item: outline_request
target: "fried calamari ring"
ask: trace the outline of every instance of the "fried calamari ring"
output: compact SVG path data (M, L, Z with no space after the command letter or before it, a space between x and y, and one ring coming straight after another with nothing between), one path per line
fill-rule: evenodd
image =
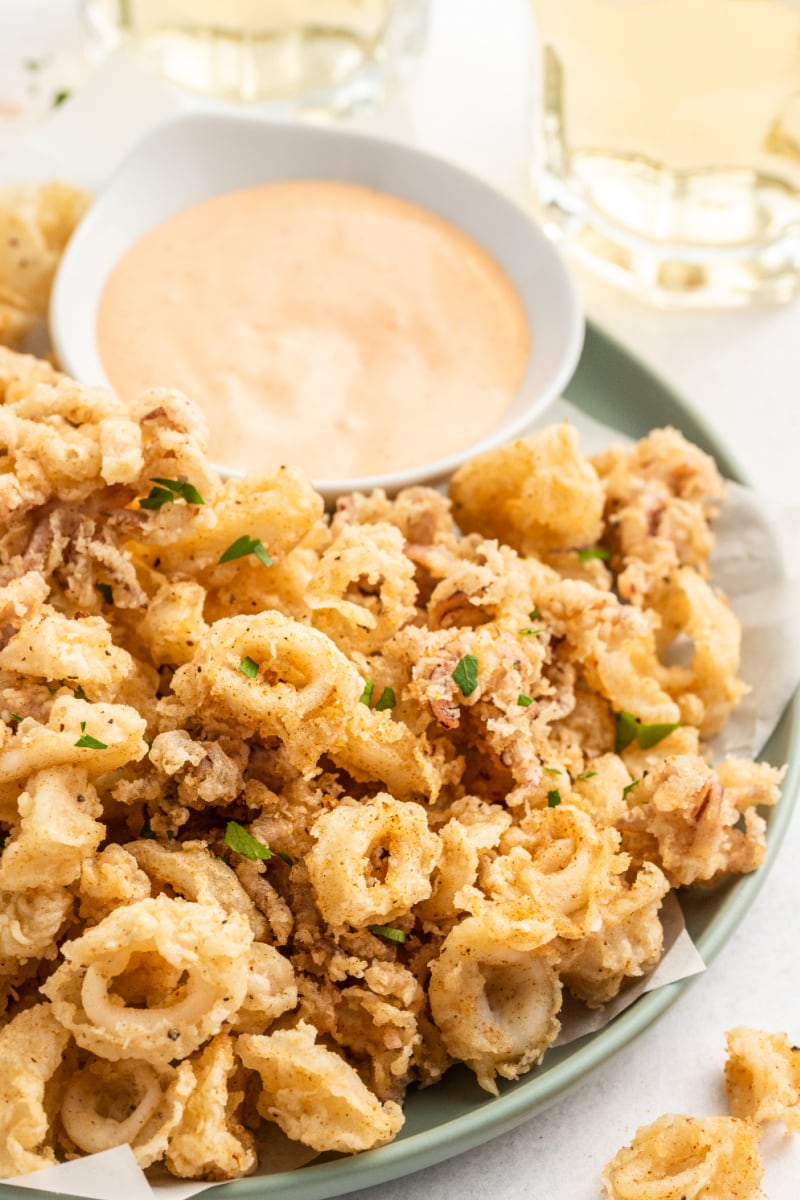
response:
M376 712L359 702L364 684L356 668L325 634L271 610L252 615L220 619L203 635L192 662L177 670L172 686L181 701L210 716L236 722L239 726L282 741L288 759L296 769L311 775L323 752L360 779L378 779L402 797L418 793L435 797L439 783L433 763L424 755L422 745L404 724L393 720L389 712Z
M63 694L54 699L46 726L27 718L20 723L15 738L0 749L0 810L9 797L15 797L17 789L2 785L10 785L48 768L80 765L91 779L143 758L147 752L147 745L143 738L147 722L132 707L117 704L89 703Z
M451 479L449 489L455 521L464 532L477 532L488 538L496 538L524 555L593 545L602 535L603 525L604 489L592 464L580 453L576 428L564 422L545 428L530 436L485 452L461 466Z
M782 1120L789 1131L800 1134L800 1050L792 1044L785 1033L773 1034L739 1025L726 1034L728 1054L725 1066L725 1084L732 1115L760 1124L773 1120Z
M238 1010L247 992L249 953L253 935L245 917L238 913L225 913L216 905L206 905L161 896L138 901L115 911L62 948L65 961L41 989L52 1000L54 1013L82 1047L110 1061L134 1057L161 1068L192 1053Z
M569 804L562 803L555 807L536 810L523 820L522 827L510 830L501 845L505 852L487 864L482 875L482 883L495 900L532 901L535 910L553 921L560 937L579 938L599 928L604 901L617 875L625 869L628 859L617 854L620 837L615 829L598 827L588 814Z
M395 526L384 522L360 527L346 526L332 544L323 554L306 590L306 601L313 614L313 624L340 644L370 655L414 616L417 589L414 581L415 565L404 555L404 538Z
M140 632L150 651L154 662L158 666L169 663L177 666L190 661L195 651L199 637L208 627L203 615L206 596L205 589L195 581L186 579L164 581L149 602L148 607L140 626Z
M559 976L571 992L590 1007L600 1007L617 994L626 978L641 976L657 964L663 953L663 929L659 915L662 901L671 886L662 871L653 863L645 862L631 885L620 875L615 878L613 888L602 903L602 923L598 929L568 947L559 964Z
M689 669L673 668L666 686L682 708L683 719L698 727L701 737L707 738L718 732L749 688L738 678L741 644L741 625L724 597L691 568L685 567L675 572L658 604L658 611L667 625L690 640L694 647Z
M33 891L0 893L0 972L5 973L20 963L35 959L53 959L57 952L57 938L72 910L73 897L65 887Z
M55 1164L55 1155L47 1142L50 1124L45 1104L45 1086L60 1064L70 1037L56 1019L49 1004L41 1003L19 1013L0 1032L0 1060L3 1064L0 1079L0 1178L29 1173Z
M330 926L362 928L372 923L381 924L391 921L431 894L432 886L430 876L442 852L439 837L429 829L426 812L418 803L397 801L384 792L360 804L342 804L317 818L311 831L317 842L305 859L318 907Z
M475 1072L480 1087L497 1095L496 1075L513 1080L538 1063L559 1032L560 1024L556 1016L561 1006L561 985L547 949L555 931L547 921L516 920L512 908L487 903L474 915L467 917L449 932L438 957L431 964L429 996L432 1015L450 1055L465 1062Z
M226 913L238 913L246 917L255 939L263 939L267 933L267 922L245 891L233 870L201 843L163 844L155 840L146 839L126 844L125 848L135 859L139 866L153 882L168 885L182 897L205 905L217 903Z
M89 784L86 770L78 766L48 769L32 776L18 801L19 823L0 857L0 889L17 892L36 889L45 881L51 887L68 885L79 877L83 862L92 857L105 835L106 827L96 819L103 812L95 791Z
M295 974L291 961L272 945L257 941L252 944L246 996L239 1010L230 1023L231 1028L241 1033L260 1033L266 1030L278 1017L296 1007L298 1000L298 992Z
M120 683L132 672L133 660L128 652L114 645L108 625L101 616L86 616L73 620L52 611L30 617L0 652L0 669L6 669L28 678L65 681L73 687L79 683L91 692L91 700L113 700Z
M177 1127L170 1136L166 1157L166 1164L171 1173L179 1177L218 1180L232 1179L250 1172L257 1162L253 1136L238 1120L236 1113L241 1104L243 1093L236 1089L236 1076L240 1069L235 1060L232 1041L229 1035L219 1033L192 1061L196 1083Z
M112 1063L97 1059L79 1069L69 1080L62 1100L61 1119L66 1133L79 1149L89 1154L99 1153L119 1145L129 1144L141 1169L161 1159L166 1149L169 1136L179 1123L188 1099L196 1084L192 1066L185 1062L174 1069L168 1067L158 1071L149 1063L134 1058Z
M749 1123L730 1117L697 1118L674 1114L667 1114L637 1131L631 1144L621 1149L603 1172L607 1200L765 1200L760 1185L763 1174L756 1128Z
M161 550L159 569L168 574L178 571L194 574L217 566L224 553L243 536L259 541L272 558L282 558L302 540L323 513L323 502L301 470L291 467L281 467L272 474L227 480L215 494L213 506L206 505L193 525L189 536ZM226 569L226 575L232 575L247 557L234 559Z
M268 1119L276 1122L289 1137L317 1150L355 1153L381 1145L393 1138L404 1124L401 1107L392 1101L381 1102L364 1084L355 1070L342 1057L316 1042L316 1029L301 1020L295 1029L277 1031L269 1035L241 1035L237 1042L237 1050L245 1066L259 1073L263 1089L257 1103L259 1112Z

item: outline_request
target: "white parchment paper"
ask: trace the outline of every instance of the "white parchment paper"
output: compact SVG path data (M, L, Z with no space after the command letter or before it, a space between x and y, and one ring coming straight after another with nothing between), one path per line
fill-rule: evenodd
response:
M790 577L781 552L781 523L800 519L800 514L777 513L747 489L731 484L716 527L717 545L712 561L714 583L726 593L743 626L742 673L752 690L712 747L717 759L728 753L756 756L776 724L800 677L800 654L796 614L800 609L800 583ZM136 68L124 55L110 57L83 86L74 99L22 143L0 156L0 184L59 178L96 190L135 142L156 121L202 105ZM214 1184L176 1181L158 1172L149 1183L127 1145L23 1177L7 1181L35 1191L64 1192L97 1200L154 1200L184 1200ZM595 1013L573 1003L565 1009L558 1045L598 1030L645 992L705 970L704 965L685 928L679 903L671 894L661 910L667 951L656 969L645 979L630 983L610 1005ZM583 449L590 454L614 442L630 440L560 400L539 424L569 418L579 430ZM315 1158L314 1152L290 1142L275 1128L264 1151L261 1175L293 1169Z

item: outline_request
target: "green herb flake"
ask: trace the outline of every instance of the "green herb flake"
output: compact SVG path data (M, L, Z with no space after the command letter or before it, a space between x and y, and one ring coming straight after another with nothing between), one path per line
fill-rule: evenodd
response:
M370 679L365 681L363 690L359 698L359 703L366 705L367 707L371 707L373 693L374 691L374 681Z
M156 840L156 835L151 826L149 819L147 819L141 829L139 835L139 839L150 840Z
M598 546L589 548L581 549L577 551L577 555L580 562L585 562L597 559L606 561L610 559L611 553L607 548Z
M91 701L85 692L82 685L79 684L74 690L74 697L78 699L86 702L91 703Z
M174 498L171 492L163 488L154 487L147 496L139 500L139 506L143 509L156 511L160 509L164 504L173 502Z
M464 696L468 698L476 689L477 685L479 661L477 657L471 654L467 654L460 659L451 676Z
M562 803L562 798L559 789L553 789L547 792L547 804L549 808L556 807Z
M249 678L254 678L258 675L259 665L251 657L246 656L239 665L237 669L242 673Z
M106 604L113 606L114 602L113 597L113 591L111 585L107 583L96 582L95 587L103 599Z
M235 852L252 861L267 861L275 857L279 857L291 867L292 859L285 853L271 850L251 834L241 825L234 821L228 821L224 838L224 845Z
M139 500L139 507L150 510L159 510L164 504L173 502L177 498L182 498L189 504L204 505L204 500L195 486L188 482L180 480L172 480L164 478L154 477L150 480L157 485L147 496Z
M537 627L531 627L519 630L519 636L532 636L546 631L544 626L539 626Z
M575 782L583 781L595 777L598 773L594 770L587 770L579 775L575 778Z
M526 707L530 706L533 702L533 698L527 695L523 694L519 694L517 700L517 705L522 707Z
M173 480L165 478L153 477L152 482L163 487L171 492L175 495L184 499L188 504L199 505L204 505L204 500L195 486L189 482L181 479Z
M529 613L529 620L536 621L540 619L540 613L538 609L538 606L534 605L533 609Z
M640 725L637 732L637 742L641 749L646 750L652 748L674 731L679 727L679 723L657 723L646 725Z
M273 565L273 560L266 550L261 540L245 534L233 542L224 552L219 559L217 563L222 564L248 556L252 554L265 566L269 567Z
M407 935L403 930L391 926L371 925L367 927L370 933L398 943L405 943Z
M80 722L81 735L74 745L79 748L87 748L101 750L108 749L107 744L86 733L86 721Z
M396 699L394 691L391 687L385 687L382 692L375 706L375 711L383 711L393 709L396 705Z
M68 100L71 94L69 90L62 89L55 93L52 99L51 106L54 108L58 107Z
M624 802L627 798L631 791L639 785L642 781L641 779L637 779L632 782L623 789L622 798Z
M24 718L18 714L14 713L10 713L9 722L13 724L19 724Z
M664 723L642 724L633 714L624 711L616 715L616 730L615 751L618 755L635 740L640 748L644 750L651 749L679 727L679 723Z
M631 712L623 711L616 715L615 746L615 753L620 754L637 738L638 722Z

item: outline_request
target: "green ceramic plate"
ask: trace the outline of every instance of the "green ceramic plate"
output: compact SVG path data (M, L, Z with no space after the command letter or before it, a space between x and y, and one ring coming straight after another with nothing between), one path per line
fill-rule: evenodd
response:
M482 1091L466 1068L451 1069L440 1084L409 1096L406 1107L407 1122L400 1136L390 1145L358 1156L317 1161L291 1173L239 1180L214 1190L214 1200L255 1200L258 1196L292 1200L323 1200L375 1185L430 1166L506 1132L554 1102L659 1017L679 997L690 981L683 981L644 995L602 1030L563 1047L549 1050L541 1066L517 1082L503 1085L497 1098ZM689 406L647 368L596 328L590 325L578 370L566 393L569 400L595 418L636 438L656 425L672 424L712 455L727 477L746 483L745 475L715 434ZM739 878L705 895L691 895L683 902L687 924L706 963L710 962L728 939L757 894L780 847L800 784L800 696L797 692L764 751L764 757L774 763L790 762L782 801L769 815L768 851L763 866L755 874ZM31 1192L5 1185L7 1200L29 1200Z

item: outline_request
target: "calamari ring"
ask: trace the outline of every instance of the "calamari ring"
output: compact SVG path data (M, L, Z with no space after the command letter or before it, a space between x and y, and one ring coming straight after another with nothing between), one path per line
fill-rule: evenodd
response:
M316 1042L316 1029L301 1020L295 1029L277 1031L269 1035L240 1035L236 1048L245 1066L260 1073L263 1089L256 1106L262 1115L278 1124L287 1136L319 1151L329 1150L352 1153L372 1148L391 1140L403 1126L404 1118L400 1106L392 1101L381 1102L365 1085L353 1067L337 1054Z
M175 1071L159 1072L149 1063L133 1059L113 1064L100 1060L94 1060L76 1072L67 1085L61 1107L61 1119L68 1136L78 1148L91 1155L124 1144L129 1144L140 1167L145 1168L161 1158L167 1146L169 1135L179 1122L187 1100L195 1085L194 1074L190 1065L184 1062Z
M391 921L432 894L431 874L441 855L441 841L429 828L425 810L418 803L397 801L385 792L360 804L342 804L317 818L311 830L316 842L305 861L320 911L330 926L363 928L369 924ZM386 857L380 864L380 876L370 860L381 850Z
M497 1095L496 1074L513 1080L539 1062L561 1028L556 1016L561 1006L561 985L545 947L553 929L545 923L529 931L509 913L506 917L498 906L488 905L477 915L468 917L450 931L437 958L432 962L429 995L432 1015L450 1055L465 1062L475 1073L481 1087Z
M272 610L220 619L203 635L192 662L181 667L173 678L173 689L182 702L213 716L282 740L291 765L305 774L311 774L324 753L360 780L379 780L402 798L416 793L436 798L440 782L435 766L425 754L420 740L400 721L393 720L390 712L373 710L359 701L365 684L356 667L325 634Z
M338 642L348 642L363 653L372 653L414 616L417 590L414 580L415 566L404 552L404 539L399 529L387 523L381 522L365 526L344 528L333 543L323 554L306 590L306 601L313 614L313 624ZM358 603L349 598L352 585L362 579L372 589L377 589L376 595L364 595Z
M560 935L569 938L581 937L599 928L602 918L602 902L613 886L615 877L627 864L621 856L615 862L620 840L617 830L599 828L588 814L569 804L562 804L557 807L535 810L523 822L523 832L515 830L512 835L520 841L486 867L484 873L485 883L494 899L519 900L529 897L546 916L553 919Z
M727 1200L764 1200L760 1185L763 1174L763 1166L759 1155L757 1128L748 1122L731 1117L696 1118L677 1114L665 1114L649 1125L638 1129L631 1144L622 1148L603 1171L607 1200L690 1200L707 1196L723 1197Z
M245 916L237 912L225 913L215 904L206 905L160 895L119 908L62 949L65 961L43 987L61 1024L72 1033L79 1045L110 1061L137 1057L159 1068L192 1053L238 1011L247 992L252 932Z

